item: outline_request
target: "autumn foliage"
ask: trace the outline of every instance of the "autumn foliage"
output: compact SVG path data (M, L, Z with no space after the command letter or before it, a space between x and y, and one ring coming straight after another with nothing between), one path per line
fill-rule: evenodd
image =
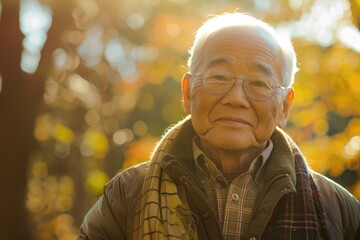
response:
M85 213L102 193L103 186L117 173L126 168L147 160L153 146L167 127L186 116L181 103L180 81L186 70L187 52L192 43L194 33L210 13L221 13L225 11L245 11L272 24L281 31L291 35L298 57L299 70L295 82L295 99L286 130L296 141L308 159L310 166L338 182L360 199L360 45L351 45L345 40L351 37L345 33L351 26L355 35L360 34L354 25L359 17L359 1L279 1L161 0L138 1L118 0L114 1L78 0L56 4L52 1L42 0L42 5L48 6L53 17L53 28L59 29L58 36L54 41L50 34L46 40L55 44L51 54L51 61L43 63L41 75L43 79L40 110L34 121L32 135L35 140L28 155L28 174L25 206L28 210L34 239L73 239ZM58 16L59 12L68 14Z

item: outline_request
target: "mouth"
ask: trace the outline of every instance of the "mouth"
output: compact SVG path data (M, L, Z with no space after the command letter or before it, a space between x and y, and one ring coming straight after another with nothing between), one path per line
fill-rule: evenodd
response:
M220 117L215 120L215 122L223 123L226 124L230 125L245 126L243 125L251 126L251 124L246 120L242 118L227 116L223 117Z

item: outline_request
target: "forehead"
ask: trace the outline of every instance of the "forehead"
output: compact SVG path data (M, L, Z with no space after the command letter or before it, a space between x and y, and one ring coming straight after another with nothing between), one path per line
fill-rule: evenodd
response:
M275 39L268 33L261 29L252 27L230 27L216 31L208 37L200 54L201 55L200 59L202 67L210 67L218 65L224 65L235 66L243 68L255 69L270 74L270 73L275 74L280 66L281 62L280 49Z

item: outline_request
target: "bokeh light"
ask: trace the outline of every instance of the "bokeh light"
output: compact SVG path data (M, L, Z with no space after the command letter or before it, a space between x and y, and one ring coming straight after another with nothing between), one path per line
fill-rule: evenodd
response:
M58 1L21 0L20 25L24 38L22 44L21 69L29 79L43 87L43 95L38 91L37 99L42 98L42 106L28 111L39 111L37 118L30 125L34 125L31 133L36 142L29 158L26 206L29 212L34 239L73 239L85 213L103 191L103 187L116 173L148 159L154 145L167 127L186 116L182 103L181 82L183 74L187 72L186 62L196 29L208 18L207 14L238 11L247 12L272 24L284 35L292 38L297 53L300 70L294 85L296 95L286 130L296 141L306 156L311 167L337 181L360 199L360 55L360 32L351 17L358 18L360 14L348 0L316 0L312 1L296 0L283 1L187 0L118 0L110 1L90 0ZM0 93L3 93L6 81L0 72ZM41 62L44 56L51 56L47 62ZM52 39L51 30L58 38ZM31 86L28 91L35 91Z
M50 10L42 5L36 0L21 0L20 19L20 27L22 31L25 36L23 43L24 49L21 61L21 67L24 72L30 73L34 73L37 69L41 56L41 51L47 38L47 32L51 25L52 20Z

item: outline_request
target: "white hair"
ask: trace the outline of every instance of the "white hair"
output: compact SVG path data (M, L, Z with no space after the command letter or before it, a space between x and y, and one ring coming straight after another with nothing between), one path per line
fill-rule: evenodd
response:
M225 13L221 15L214 15L201 26L196 33L193 45L189 50L190 56L187 63L190 71L193 75L201 62L201 52L206 42L210 36L220 30L231 27L252 27L261 30L270 35L280 48L281 57L283 58L283 63L281 75L281 84L285 87L291 87L294 81L295 75L298 70L296 63L297 61L295 52L291 41L281 35L270 25L247 14L236 12L234 13Z

